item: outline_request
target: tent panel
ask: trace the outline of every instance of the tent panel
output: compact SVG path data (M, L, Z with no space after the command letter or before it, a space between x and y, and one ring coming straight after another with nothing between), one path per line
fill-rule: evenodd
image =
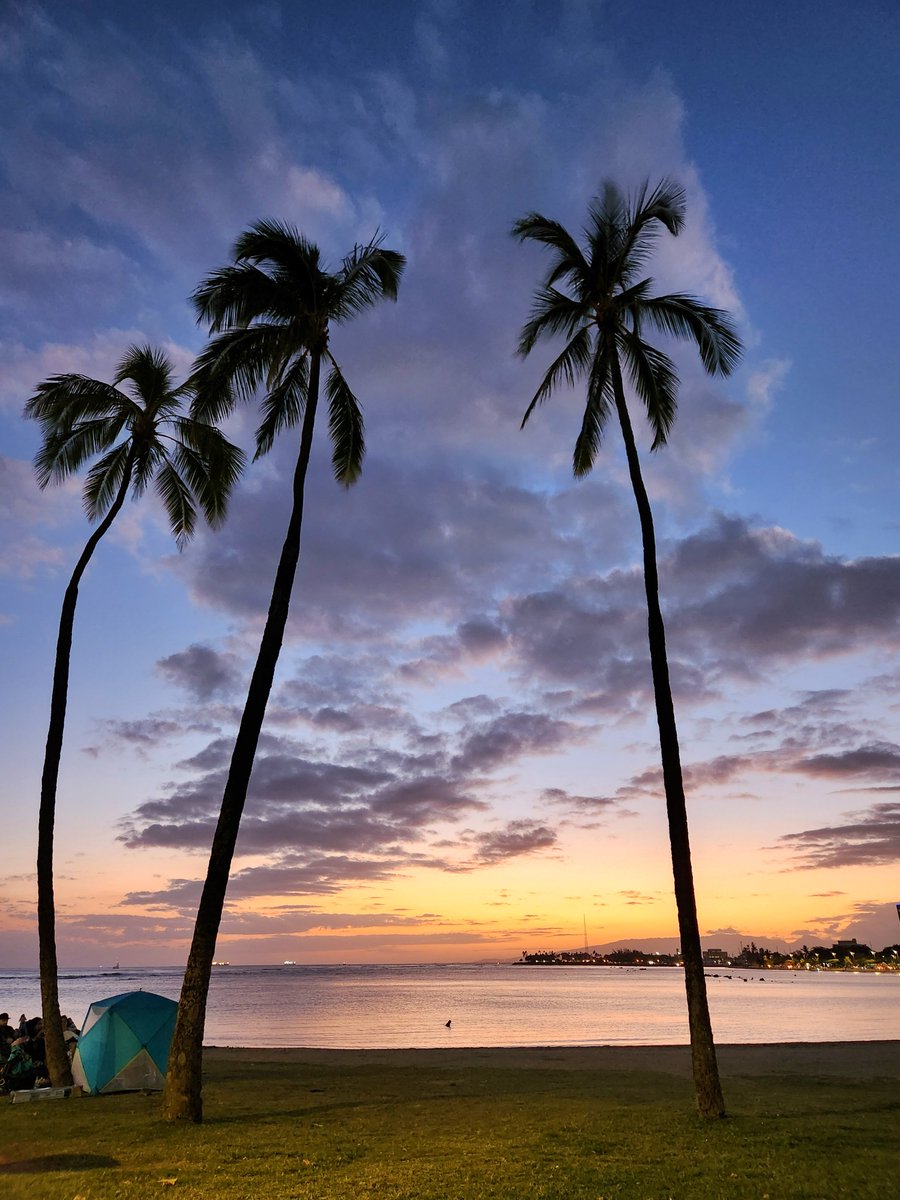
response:
M141 1048L141 1041L115 1009L109 1012L105 1023L97 1028L98 1060L95 1072L95 1090L103 1090L109 1080L116 1076L123 1063L129 1062Z
M141 1031L144 1041L148 1042L160 1033L173 1026L177 1012L177 1005L174 1001L165 1007L161 1006L146 1014L141 1024Z
M109 1019L107 1015L104 1020L95 1023L87 1033L83 1033L78 1043L76 1057L85 1077L86 1085L90 1091L96 1091L98 1087L98 1079L102 1078L104 1073L104 1060L107 1043L106 1031Z
M104 1094L124 1091L147 1090L162 1090L165 1079L164 1073L159 1070L145 1048L141 1048L131 1060L121 1065L115 1074L97 1090Z
M90 1092L93 1090L83 1065L80 1044L76 1049L72 1062L72 1069L73 1083L82 1087L85 1091Z
M168 1057L173 1035L177 1010L177 1005L166 1017L165 1021L153 1035L146 1040L146 1047L153 1060L164 1074L167 1069Z
M126 1014L122 1009L117 1009L128 1022L142 1042L146 1043L152 1039L160 1029L164 1029L171 1024L177 1011L177 1004L162 997L153 997L153 1003L149 1003L147 999L142 997L143 1003L131 1006Z
M105 1014L107 1008L105 1002L95 1002L89 1006L88 1010L81 1027L81 1035L83 1036L88 1033Z
M81 1036L84 1037L100 1021L104 1018L107 1012L114 1008L131 993L123 993L118 995L94 1002L90 1004L81 1027Z

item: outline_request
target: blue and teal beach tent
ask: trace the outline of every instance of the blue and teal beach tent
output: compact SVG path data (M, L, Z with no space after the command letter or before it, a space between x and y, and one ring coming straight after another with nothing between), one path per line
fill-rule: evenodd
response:
M88 1010L72 1064L74 1082L90 1093L104 1093L135 1090L162 1090L178 1006L175 1001L150 992L134 991L92 1003Z

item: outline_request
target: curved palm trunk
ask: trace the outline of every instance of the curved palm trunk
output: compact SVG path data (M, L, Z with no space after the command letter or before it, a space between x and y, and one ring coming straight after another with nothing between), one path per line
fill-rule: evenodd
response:
M625 444L630 477L637 504L642 532L644 576L648 610L648 635L664 783L678 920L684 966L694 1082L699 1113L705 1118L723 1117L725 1112L707 1000L691 861L687 817L678 739L667 658L664 623L660 606L655 537L651 507L643 482L632 428L626 404L618 362L613 357L612 370L616 405Z
M72 574L63 599L56 649L49 721L42 776L39 812L37 858L37 907L39 950L39 963L46 1062L52 1086L70 1086L72 1082L71 1069L61 1025L58 992L58 963L57 959L53 859L56 800L65 723L73 628L80 581L100 540L109 529L125 500L130 485L134 454L127 461L123 479L109 511L88 540Z
M293 507L275 578L268 614L235 744L212 847L181 992L175 1029L169 1055L164 1097L164 1116L169 1120L188 1120L198 1123L202 1120L202 1043L211 970L233 856L259 738L284 635L294 579L299 558L305 480L311 450L319 387L320 354L311 357L308 393L293 484Z

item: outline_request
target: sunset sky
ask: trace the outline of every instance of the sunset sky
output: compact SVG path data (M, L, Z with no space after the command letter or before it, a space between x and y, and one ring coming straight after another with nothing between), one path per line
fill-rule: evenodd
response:
M639 424L645 474L655 511L704 945L900 940L900 578L898 156L900 13L894 3L554 2L292 2L13 3L0 16L0 641L3 679L0 964L36 965L34 854L40 774L60 597L90 528L80 506L81 479L40 493L31 472L38 430L20 414L38 382L71 370L108 380L130 344L161 346L185 375L204 340L187 297L251 222L269 216L297 225L332 263L377 231L409 260L399 297L334 332L332 347L365 410L369 451L360 483L347 492L332 482L325 422L314 454L292 613L246 810L217 953L235 963L497 959L545 948L617 944L677 937L647 650L637 517L615 428L586 481L570 474L584 393L560 391L520 432L519 420L556 349L547 342L522 362L514 348L546 259L508 236L514 219L536 209L577 231L603 179L628 187L669 174L687 189L688 223L647 268L659 290L686 290L734 313L747 349L730 380L708 380L691 346L671 347L683 381L671 444L654 454ZM80 591L56 830L61 965L183 963L229 757L284 531L297 438L291 432L246 473L221 532L204 531L179 555L152 496L129 505L102 543ZM246 448L259 417L247 407L226 428Z

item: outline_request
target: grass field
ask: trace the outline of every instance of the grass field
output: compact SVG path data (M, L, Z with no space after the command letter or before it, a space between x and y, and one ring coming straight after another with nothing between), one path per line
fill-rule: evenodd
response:
M6 1106L0 1117L0 1194L4 1199L125 1200L169 1194L188 1198L252 1198L339 1200L696 1200L900 1197L900 1043L882 1043L859 1055L847 1046L760 1055L761 1048L725 1048L721 1055L729 1118L706 1124L695 1115L684 1050L602 1053L585 1051L346 1054L322 1052L211 1052L207 1056L204 1125L171 1127L160 1119L160 1096L134 1094Z

